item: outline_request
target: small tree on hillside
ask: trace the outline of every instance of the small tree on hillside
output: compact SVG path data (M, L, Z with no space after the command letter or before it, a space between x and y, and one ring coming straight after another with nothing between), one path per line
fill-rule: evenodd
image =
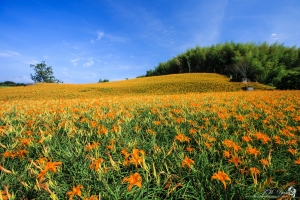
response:
M35 74L36 75L29 74L31 75L31 79L36 83L38 82L47 83L61 83L63 82L59 80L54 78L52 68L51 66L46 67L48 66L45 63L45 61L42 61L42 63L35 65L31 64L30 67L33 68L34 68Z

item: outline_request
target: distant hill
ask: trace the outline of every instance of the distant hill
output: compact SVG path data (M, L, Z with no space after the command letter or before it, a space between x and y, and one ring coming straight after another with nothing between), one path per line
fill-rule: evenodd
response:
M127 80L104 83L90 84L37 84L31 87L27 87L1 88L0 100L27 99L38 99L77 98L93 98L109 96L124 96L147 95L158 95L179 94L192 93L215 92L228 92L241 91L244 86L252 86L256 90L270 90L274 88L257 83L247 83L249 84L230 82L226 76L213 73L191 73L189 74L179 74L149 77L139 78Z

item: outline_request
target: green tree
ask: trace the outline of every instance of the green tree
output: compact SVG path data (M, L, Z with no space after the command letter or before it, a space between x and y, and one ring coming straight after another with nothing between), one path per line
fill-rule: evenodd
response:
M54 78L53 74L52 67L46 65L45 61L42 61L42 63L35 65L31 64L30 67L34 69L35 73L35 75L29 74L31 75L31 79L36 83L38 82L47 83L62 83L62 81Z

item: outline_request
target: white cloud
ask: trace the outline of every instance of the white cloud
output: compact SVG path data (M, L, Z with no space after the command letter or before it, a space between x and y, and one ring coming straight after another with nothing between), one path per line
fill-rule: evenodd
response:
M4 57L19 56L20 54L20 53L8 50L4 50L6 51L0 52L0 57Z
M107 39L114 42L126 42L127 40L127 38L122 37L113 35L111 34L107 34L102 31L97 31L97 38L95 39L91 39L90 42L93 43L94 43L100 40L105 37Z
M70 61L72 62L75 67L80 59L81 60L82 59L78 57Z
M34 65L40 63L39 61L35 60L32 60L24 62L24 64L30 65L33 64Z
M97 36L96 40L92 39L89 41L92 43L96 43L94 42L101 40L99 39L103 38L104 34L105 35L103 31L97 31Z
M85 67L89 67L93 65L95 63L93 62L95 61L91 60L82 65Z
M98 35L97 40L99 40L104 36L104 32L100 31L97 32Z
M278 36L276 35L278 34L274 33L270 35L273 37Z

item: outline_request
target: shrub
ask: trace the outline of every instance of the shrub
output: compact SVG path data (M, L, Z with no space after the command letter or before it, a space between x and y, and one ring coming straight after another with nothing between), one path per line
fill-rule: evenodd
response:
M288 89L292 89L299 90L300 88L300 73L298 72L290 72L288 73L281 78L281 80L277 86L278 89L283 89L281 90Z

